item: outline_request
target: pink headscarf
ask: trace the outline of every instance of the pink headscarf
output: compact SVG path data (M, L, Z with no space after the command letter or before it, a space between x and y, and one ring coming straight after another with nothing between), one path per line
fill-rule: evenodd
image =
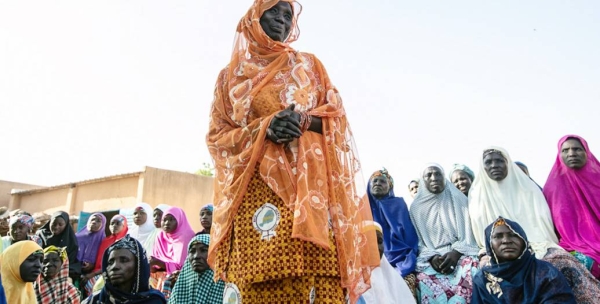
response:
M177 220L177 228L172 233L167 233L162 229L157 236L154 246L152 256L157 259L161 260L165 263L167 275L169 275L173 272L181 269L186 259L187 253L187 246L195 234L190 225L183 210L178 207L170 207L163 213L163 218L170 214Z
M559 245L569 251L578 251L600 263L600 164L590 150L586 141L578 135L566 135L558 141L558 156L546 182L543 191L550 207L555 226L560 235ZM587 162L582 168L575 170L568 167L563 163L561 155L561 148L564 142L570 138L579 139L587 154Z

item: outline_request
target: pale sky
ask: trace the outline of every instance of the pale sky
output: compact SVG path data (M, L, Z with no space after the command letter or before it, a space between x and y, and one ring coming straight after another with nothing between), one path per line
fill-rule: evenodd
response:
M365 179L375 170L385 165L396 181L396 194L407 196L406 187L410 179L419 176L424 163L437 162L449 170L454 162L466 163L478 174L480 153L486 146L497 145L507 149L513 159L526 162L534 179L543 185L556 156L558 138L571 132L586 138L593 152L600 153L600 1L580 1L376 1L304 0L300 22L301 36L294 48L318 55L342 95L360 155ZM252 0L195 1L14 1L0 0L0 179L48 186L141 170L145 165L193 173L211 159L205 143L214 85L218 73L229 61L237 22L252 4Z

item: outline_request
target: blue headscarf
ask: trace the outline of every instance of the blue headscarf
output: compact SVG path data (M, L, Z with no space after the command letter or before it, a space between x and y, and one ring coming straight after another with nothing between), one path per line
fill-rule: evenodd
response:
M546 303L549 299L554 303L576 303L571 289L562 273L548 262L536 259L532 249L531 249L525 232L519 224L510 220L500 217L485 229L485 239L487 255L491 256L491 265L483 267L481 271L475 276L472 304L483 303ZM518 259L499 263L491 245L491 237L496 226L504 225L523 240L525 245Z
M405 202L402 197L395 197L393 190L393 180L387 171L384 169L375 172L371 177L367 186L367 191L370 205L374 220L382 226L384 242L384 253L390 264L400 272L403 277L413 272L416 266L418 250L418 237L409 215L409 211ZM371 182L375 176L386 176L390 185L389 193L384 197L380 199L374 197L371 192Z
M160 292L151 288L149 283L150 269L146 253L142 245L135 239L128 235L117 241L105 250L102 261L102 271L105 281L105 285L99 293L94 295L89 303L109 303L110 295L119 303L166 303L164 295ZM130 251L136 258L136 272L133 279L134 283L130 292L124 292L119 290L111 284L107 270L109 255L114 249L125 249Z

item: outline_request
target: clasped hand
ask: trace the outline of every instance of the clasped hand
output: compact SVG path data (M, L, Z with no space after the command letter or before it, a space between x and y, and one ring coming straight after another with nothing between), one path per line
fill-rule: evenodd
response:
M285 109L277 113L273 118L267 130L267 138L275 143L287 143L291 142L294 138L298 138L302 135L300 123L300 114L294 111L295 104L292 104Z
M442 255L444 256L437 255L431 258L430 261L431 266L438 272L444 274L448 274L454 272L454 271L459 260L462 255L459 251L454 250Z

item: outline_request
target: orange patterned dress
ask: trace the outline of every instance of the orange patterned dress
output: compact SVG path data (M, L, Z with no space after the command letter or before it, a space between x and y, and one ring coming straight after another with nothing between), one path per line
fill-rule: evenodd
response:
M319 60L313 55L295 51L289 45L298 35L296 19L301 9L294 1L294 27L285 43L270 40L261 29L259 19L263 12L279 2L274 0L257 0L240 22L231 63L219 75L216 86L207 143L215 165L214 207L209 260L216 276L228 282L224 295L232 304L239 300L245 303L342 303L346 295L352 303L368 288L371 268L380 265L375 233L364 229L365 223L373 222L369 206L365 199L361 173L352 135L340 97ZM296 110L322 119L322 134L309 131L288 144L276 144L266 139L266 131L274 115L293 103Z

